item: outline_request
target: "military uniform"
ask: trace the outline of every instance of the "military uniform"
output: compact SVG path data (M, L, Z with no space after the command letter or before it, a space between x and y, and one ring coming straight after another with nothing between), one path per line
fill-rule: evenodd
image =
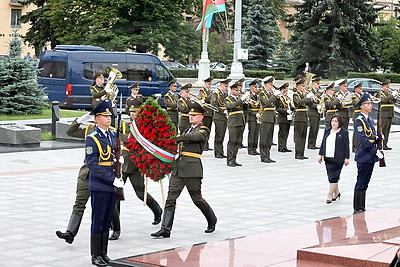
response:
M304 156L305 146L307 135L307 120L308 122L307 113L307 106L310 101L302 92L298 91L294 93L293 100L295 109L294 124L295 151L295 158L298 159L309 159Z
M318 149L317 145L316 147L316 142L318 134L319 128L320 118L321 116L318 109L320 93L315 89L311 87L311 92L315 95L315 99L310 101L308 105L307 115L308 115L309 122L310 128L309 127L308 144L308 149Z
M290 128L291 120L288 119L288 114L291 118L291 107L289 103L290 100L288 96L282 96L276 99L276 110L278 114L277 117L277 121L279 126L278 139L278 151L281 152L290 152L292 151L287 148L287 141L289 133ZM284 89L286 88L282 89L280 90L286 90Z
M337 112L337 109L340 104L340 100L333 95L332 96L327 94L324 96L325 110L326 110L325 125L327 127L331 127L330 122L331 117Z
M172 122L175 126L176 127L176 131L178 131L178 103L179 97L177 94L170 91L164 95L164 102L167 109L167 112Z
M348 129L349 122L350 118L350 109L352 105L351 104L339 103L341 104L337 105L337 109L336 114L340 115L343 118L344 122L343 128ZM339 99L339 100L344 98L347 94L351 94L348 92L343 93L342 91L338 91L335 95L335 97Z
M137 111L139 110L140 105L141 105L145 102L144 97L140 94L136 95L130 95L126 100L125 110L128 115L130 111L130 109L133 105L133 109Z
M180 117L179 120L179 132L182 133L190 126L189 118L189 114L190 108L189 110L190 99L188 98L181 97L178 101L178 109Z
M352 116L353 126L361 111L358 106L357 108L356 105L360 100L361 98L361 95L354 93L352 96L353 114ZM357 148L359 143L356 137L355 131L354 133L353 131L352 144L352 152L355 152Z
M179 142L179 155L169 183L168 195L165 206L161 229L157 232L151 234L151 236L158 237L170 237L170 232L172 227L176 205L176 201L185 186L186 186L194 204L199 208L206 218L208 223L206 233L214 232L217 219L211 207L202 197L201 188L203 173L203 169L201 161L201 155L210 133L209 129L201 124L191 126L179 136L177 138L177 142ZM194 103L191 107L191 114L204 114L204 110L198 103Z
M103 87L98 86L98 85L95 84L90 87L90 92L92 96L92 108L96 107L102 100L101 98L105 95L107 94Z
M275 110L275 103L277 98L272 91L267 91L264 89L259 92L260 102L263 108L263 113L262 111L260 122L261 120L260 135L260 155L261 161L269 163L274 162L270 157L270 151L272 144L273 139L274 127L276 121Z
M380 100L380 116L382 128L382 133L384 137L383 144L383 145L384 150L388 150L392 149L387 146L387 145L389 138L390 131L393 117L394 117L394 104L396 101L395 97L389 92L386 92L386 93L383 91L379 92L378 97Z
M199 91L199 100L204 102L204 108L206 112L205 112L203 121L203 125L210 129L211 132L214 113L214 112L211 108L207 107L211 104L212 92L212 90L205 87L202 87ZM207 141L205 149L205 151L209 150L213 150L209 148L209 142ZM206 82L210 82L211 84L212 79L211 77L203 81Z
M257 114L259 113L260 107L259 95L251 92L250 96L251 102L249 102L248 109L248 154L253 155L258 155L257 149L259 140L259 132L260 124L258 123Z

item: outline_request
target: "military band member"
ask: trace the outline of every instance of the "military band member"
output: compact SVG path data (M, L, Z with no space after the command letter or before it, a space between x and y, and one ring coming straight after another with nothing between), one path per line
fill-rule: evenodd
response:
M277 117L277 121L279 126L278 139L278 152L291 152L293 151L287 148L287 141L292 120L292 107L290 101L291 101L287 94L288 92L289 83L284 83L279 89L281 93L280 97L277 98L276 106L276 110L278 114Z
M219 90L212 94L211 104L219 110L214 112L215 135L214 140L214 152L215 158L227 158L224 154L223 145L225 135L227 127L227 112L225 104L225 99L228 95L227 88L228 90L228 85L231 79L226 79L221 81L219 86L220 86Z
M99 104L102 100L101 98L108 93L104 90L104 77L102 73L103 72L97 71L99 72L96 72L93 78L93 83L90 88L90 92L92 96L92 108L93 108Z
M186 186L194 204L199 208L205 217L208 224L205 233L210 233L214 232L217 221L217 219L210 205L203 199L201 189L203 174L203 168L200 158L211 131L201 123L205 111L199 102L191 102L190 119L191 126L179 136L176 138L177 142L181 142L178 158L169 183L168 194L165 206L161 229L156 232L151 234L151 236L168 238L172 228L176 205L176 201L185 186Z
M91 196L92 214L92 220L90 242L92 264L99 266L108 266L109 260L107 253L109 233L110 228L117 195L116 193L118 188L123 186L123 180L115 177L114 160L116 141L116 131L110 129L111 119L111 112L110 110L112 105L110 101L106 100L99 103L92 112L95 117L96 127L95 131L86 138L85 150L86 152L86 162L90 171L89 176L89 188Z
M205 106L203 106L206 111L204 115L203 124L204 125L211 130L212 129L212 125L214 113L214 111L207 106L211 104L212 91L211 87L213 78L211 77L210 77L204 80L204 85L199 91L199 96L198 96L200 101L203 101L204 105ZM209 142L208 140L204 151L208 151L212 150L209 146Z
M382 87L381 90L378 95L378 97L380 101L380 116L382 124L382 133L384 137L383 144L383 149L386 150L390 150L393 149L387 146L387 145L389 138L390 131L393 117L394 117L394 105L396 101L398 96L398 92L396 91L391 92L389 89L390 80L386 80L382 83Z
M236 159L239 147L242 142L243 138L243 129L245 124L244 119L244 114L243 112L245 103L243 102L245 95L239 97L240 93L240 89L236 83L231 86L231 93L225 100L225 105L227 109L228 113L228 119L227 124L229 136L229 139L227 147L227 166L234 167L243 165L237 163Z
M325 95L323 100L325 105L326 114L325 121L325 125L326 127L330 127L330 120L332 116L336 113L337 109L340 104L340 100L334 95L334 82L328 85L328 86L325 90Z
M280 92L273 92L273 87L274 77L268 76L263 79L263 83L264 89L259 93L260 98L260 102L263 108L263 111L261 117L260 138L260 154L261 162L270 163L277 162L271 159L270 155L270 151L272 144L273 139L274 127L276 121L275 110L275 104L277 99L276 95Z
M347 79L345 79L339 83L339 90L335 95L340 101L340 105L338 105L338 109L337 109L336 113L342 117L345 123L342 128L348 129L349 122L350 118L350 113L351 103L344 102L345 98L350 94L352 94L347 90L348 86L347 83Z
M372 110L372 105L369 94L363 94L360 100L355 106L360 108L361 111L354 123L354 132L359 143L355 156L355 160L357 163L357 180L354 191L353 207L355 213L365 212L365 207L366 191L371 178L375 162L379 161L380 158L383 158L383 155L377 146L376 139L377 139L375 127L373 119L368 115Z
M140 87L139 86L139 82L136 82L130 86L129 87L131 91L131 94L126 100L125 110L127 114L130 114L130 111L132 107L135 108L136 112L138 110L140 105L144 103L145 99L144 98L141 94L139 94Z
M301 78L296 84L296 92L294 93L293 100L295 109L294 122L294 127L295 149L295 159L305 160L309 158L304 156L305 145L307 136L307 120L308 122L307 114L307 106L310 101L312 94L311 93L307 94L305 92L305 80Z
M181 93L180 91L181 96L178 101L179 122L179 129L180 133L184 132L189 126L190 124L189 119L189 115L190 107L189 109L190 100L189 95L192 84L188 83L181 88Z
M307 114L309 119L309 126L310 124L308 139L308 149L318 149L320 148L316 146L317 135L318 137L319 126L321 114L320 113L318 107L320 108L320 100L321 94L319 91L320 87L320 83L321 77L316 77L312 79L312 82L311 91L314 95L314 97L312 97L310 102L309 102Z
M260 106L261 108L258 92L258 85L259 81L260 80L256 79L249 83L250 91L250 96L249 94L250 101L248 105L248 148L248 155L261 155L257 151L259 140L259 131L260 125L258 122L260 119L261 114L260 110Z
M355 122L355 121L358 117L359 116L361 111L359 107L356 106L356 105L360 100L362 96L363 92L363 88L362 87L363 83L361 82L354 86L354 94L352 95L353 115L352 114L353 126ZM354 152L355 153L359 143L356 137L356 135L353 131L352 144L352 152Z
M177 133L178 131L178 103L179 97L176 93L177 87L177 81L174 77L167 85L169 89L169 91L165 94L164 98L164 102L167 109L167 112L172 122L175 125Z
M236 82L238 87L240 91L240 95L246 93L243 89L243 84L245 80L245 78L241 78ZM242 137L245 129L245 127L246 125L248 121L248 116L249 112L248 109L248 105L246 105L246 108L244 108L243 112L245 120L245 126L244 125L243 130ZM239 145L239 148L246 148L248 147L244 145L243 142Z

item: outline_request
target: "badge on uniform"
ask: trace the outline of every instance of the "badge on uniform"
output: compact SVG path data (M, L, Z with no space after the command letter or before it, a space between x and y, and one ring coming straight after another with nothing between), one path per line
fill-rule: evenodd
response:
M362 126L358 126L357 129L360 133L361 132L363 131L363 127Z
M93 153L93 148L89 146L90 147L86 147L86 154L90 155L91 154Z

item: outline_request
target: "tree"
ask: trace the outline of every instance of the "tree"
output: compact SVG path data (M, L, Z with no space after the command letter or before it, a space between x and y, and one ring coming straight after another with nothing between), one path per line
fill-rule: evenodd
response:
M232 56L233 50L233 46L231 43L227 43L225 38L223 34L219 34L216 32L212 32L209 36L208 48L209 58L211 62L221 62L225 64L227 64L232 61L233 55Z
M0 113L7 114L23 114L27 113L32 114L39 114L46 106L44 99L44 91L38 86L37 79L37 69L32 60L25 60L21 58L21 41L18 37L18 35L15 31L14 38L10 41L9 48L9 58L0 62Z
M389 69L393 72L400 73L400 59L399 55L400 47L400 24L398 20L394 18L391 18L387 21L381 19L379 25L375 29L376 34L380 39L375 46L378 52L382 58L382 66L385 70Z
M282 41L279 46L275 55L274 59L272 63L272 69L275 71L282 71L289 75L292 69L292 58L290 52L290 48L287 42L286 41Z
M269 68L273 59L273 55L278 46L280 38L280 33L276 21L276 15L272 4L273 0L249 0L248 5L246 8L247 12L243 22L244 36L243 34L244 45L249 49L249 60L243 62L246 68L264 70Z
M293 50L295 68L292 74L294 75L300 72L304 67L305 62L309 62L314 73L327 76L333 78L346 75L348 71L357 71L366 72L378 65L380 60L377 52L371 44L378 40L372 29L378 15L378 10L369 1L357 0L348 1L342 0L305 0L302 4L297 6L298 13L289 21L294 23L290 28L293 32L290 40L290 44Z

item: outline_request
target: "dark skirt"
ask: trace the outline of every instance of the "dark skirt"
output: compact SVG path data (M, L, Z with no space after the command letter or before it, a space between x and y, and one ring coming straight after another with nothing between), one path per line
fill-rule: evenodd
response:
M336 183L339 181L342 168L344 164L344 162L338 163L332 160L334 159L331 158L325 158L325 164L327 172L329 183Z

